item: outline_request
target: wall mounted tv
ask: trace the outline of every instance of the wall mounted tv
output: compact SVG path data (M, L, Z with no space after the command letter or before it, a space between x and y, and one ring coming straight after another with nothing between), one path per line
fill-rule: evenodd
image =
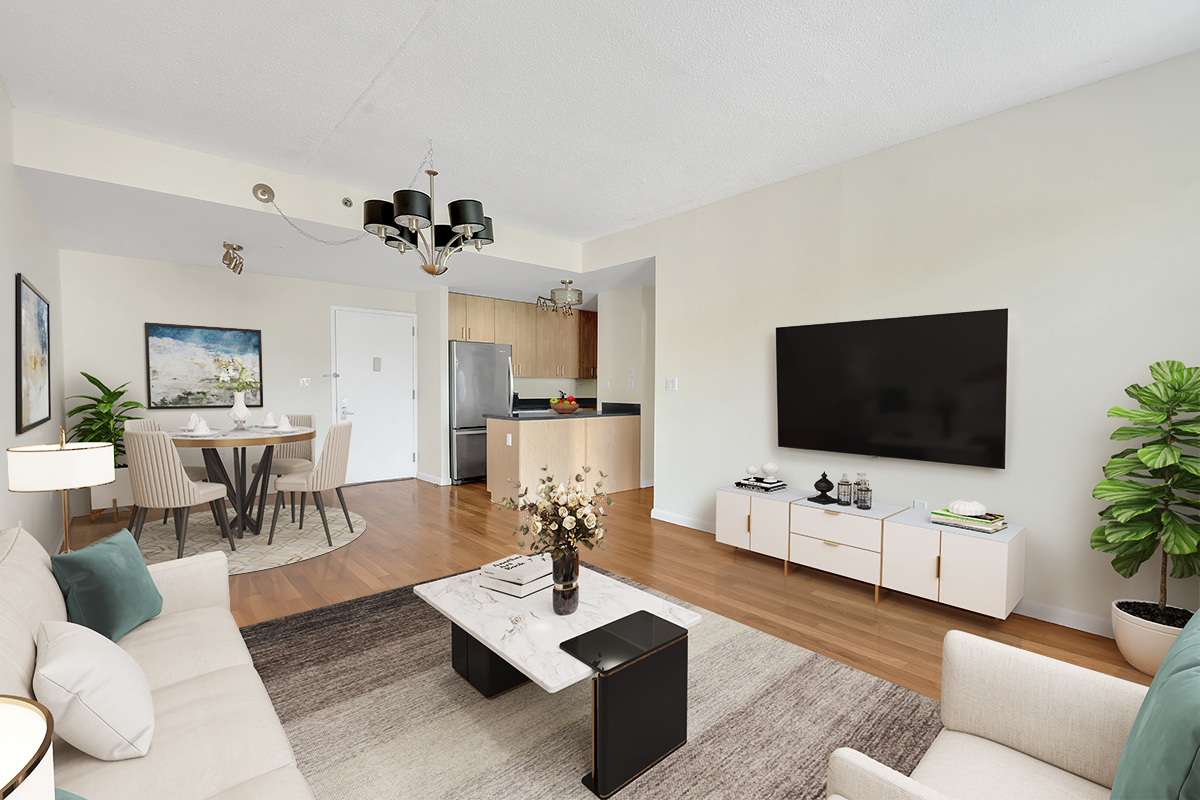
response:
M783 447L997 468L1005 466L1007 344L1008 311L1004 309L983 311L776 328L778 444Z

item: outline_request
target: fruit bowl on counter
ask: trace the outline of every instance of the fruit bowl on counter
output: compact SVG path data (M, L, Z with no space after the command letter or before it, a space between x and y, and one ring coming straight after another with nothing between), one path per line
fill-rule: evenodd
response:
M574 397L567 397L562 399L550 399L550 408L560 414L570 414L577 410L579 406Z

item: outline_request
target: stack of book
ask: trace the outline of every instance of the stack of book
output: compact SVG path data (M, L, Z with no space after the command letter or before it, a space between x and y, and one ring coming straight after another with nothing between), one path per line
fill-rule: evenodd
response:
M935 524L959 528L984 533L995 533L1006 528L1007 524L1003 515L989 513L977 516L970 516L954 514L947 508L930 512L931 522Z
M739 480L735 482L735 487L749 490L767 493L781 491L787 488L786 483L778 480L773 480L769 481L760 477L755 476Z
M536 556L514 555L481 567L479 573L478 582L481 587L517 597L524 597L553 586L552 563L548 553Z

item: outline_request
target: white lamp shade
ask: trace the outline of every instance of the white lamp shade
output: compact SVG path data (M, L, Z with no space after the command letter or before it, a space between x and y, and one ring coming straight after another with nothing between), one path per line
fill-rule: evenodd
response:
M7 453L9 481L9 490L15 492L37 492L84 488L113 482L115 478L113 445L109 443L68 443L63 446L57 444L37 445L9 448Z
M53 717L44 706L23 698L0 695L0 792L6 800L54 800L53 761L51 743L53 736Z

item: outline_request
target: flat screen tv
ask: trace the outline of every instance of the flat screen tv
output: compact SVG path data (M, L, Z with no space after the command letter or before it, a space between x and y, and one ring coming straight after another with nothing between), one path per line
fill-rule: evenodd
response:
M1007 345L1008 309L776 328L778 444L783 447L997 468L1005 466Z

